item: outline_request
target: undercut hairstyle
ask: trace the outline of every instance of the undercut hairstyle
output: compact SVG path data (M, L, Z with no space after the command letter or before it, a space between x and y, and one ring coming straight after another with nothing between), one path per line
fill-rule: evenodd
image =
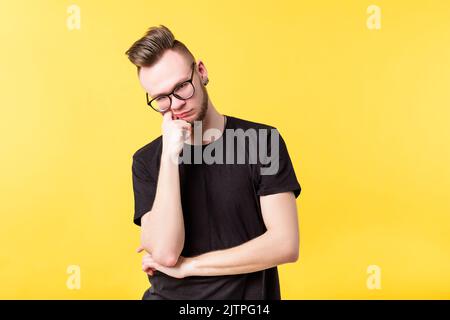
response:
M129 59L137 68L138 74L142 66L143 67L149 67L156 63L167 50L173 50L181 54L186 57L188 61L195 61L195 58L188 48L180 41L176 39L171 31L165 25L160 25L158 26L150 27L144 36L135 42L125 53Z

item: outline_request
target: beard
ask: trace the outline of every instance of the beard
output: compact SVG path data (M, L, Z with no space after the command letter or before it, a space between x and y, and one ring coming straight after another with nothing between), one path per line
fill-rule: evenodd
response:
M202 85L201 88L203 94L203 98L200 107L199 112L197 117L190 121L191 125L193 125L195 121L203 121L204 117L205 118L207 110L208 110L208 99L209 97L206 89L204 85Z

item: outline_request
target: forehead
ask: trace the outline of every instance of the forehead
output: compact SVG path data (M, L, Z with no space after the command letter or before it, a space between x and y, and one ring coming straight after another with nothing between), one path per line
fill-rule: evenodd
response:
M175 85L182 81L190 79L191 61L187 61L186 58L174 51L168 50L163 55L155 64L150 67L142 67L139 74L139 79L143 87L152 97L163 93L168 93L173 89Z

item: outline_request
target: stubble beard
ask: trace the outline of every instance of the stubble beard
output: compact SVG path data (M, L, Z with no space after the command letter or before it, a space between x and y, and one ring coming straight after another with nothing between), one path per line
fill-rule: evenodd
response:
M208 94L204 86L202 86L203 98L200 106L200 110L198 116L191 121L189 121L191 125L192 126L193 126L195 121L203 121L206 115L208 108Z

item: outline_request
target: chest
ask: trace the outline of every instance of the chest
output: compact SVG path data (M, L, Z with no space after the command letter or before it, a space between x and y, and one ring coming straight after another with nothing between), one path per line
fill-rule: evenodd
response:
M193 199L199 203L203 203L208 200L217 203L221 206L225 207L229 204L235 204L244 203L255 200L257 179L253 174L254 169L250 164L235 165L220 164L204 165L198 165L193 164L189 165L184 165L180 166L180 188L183 200Z

